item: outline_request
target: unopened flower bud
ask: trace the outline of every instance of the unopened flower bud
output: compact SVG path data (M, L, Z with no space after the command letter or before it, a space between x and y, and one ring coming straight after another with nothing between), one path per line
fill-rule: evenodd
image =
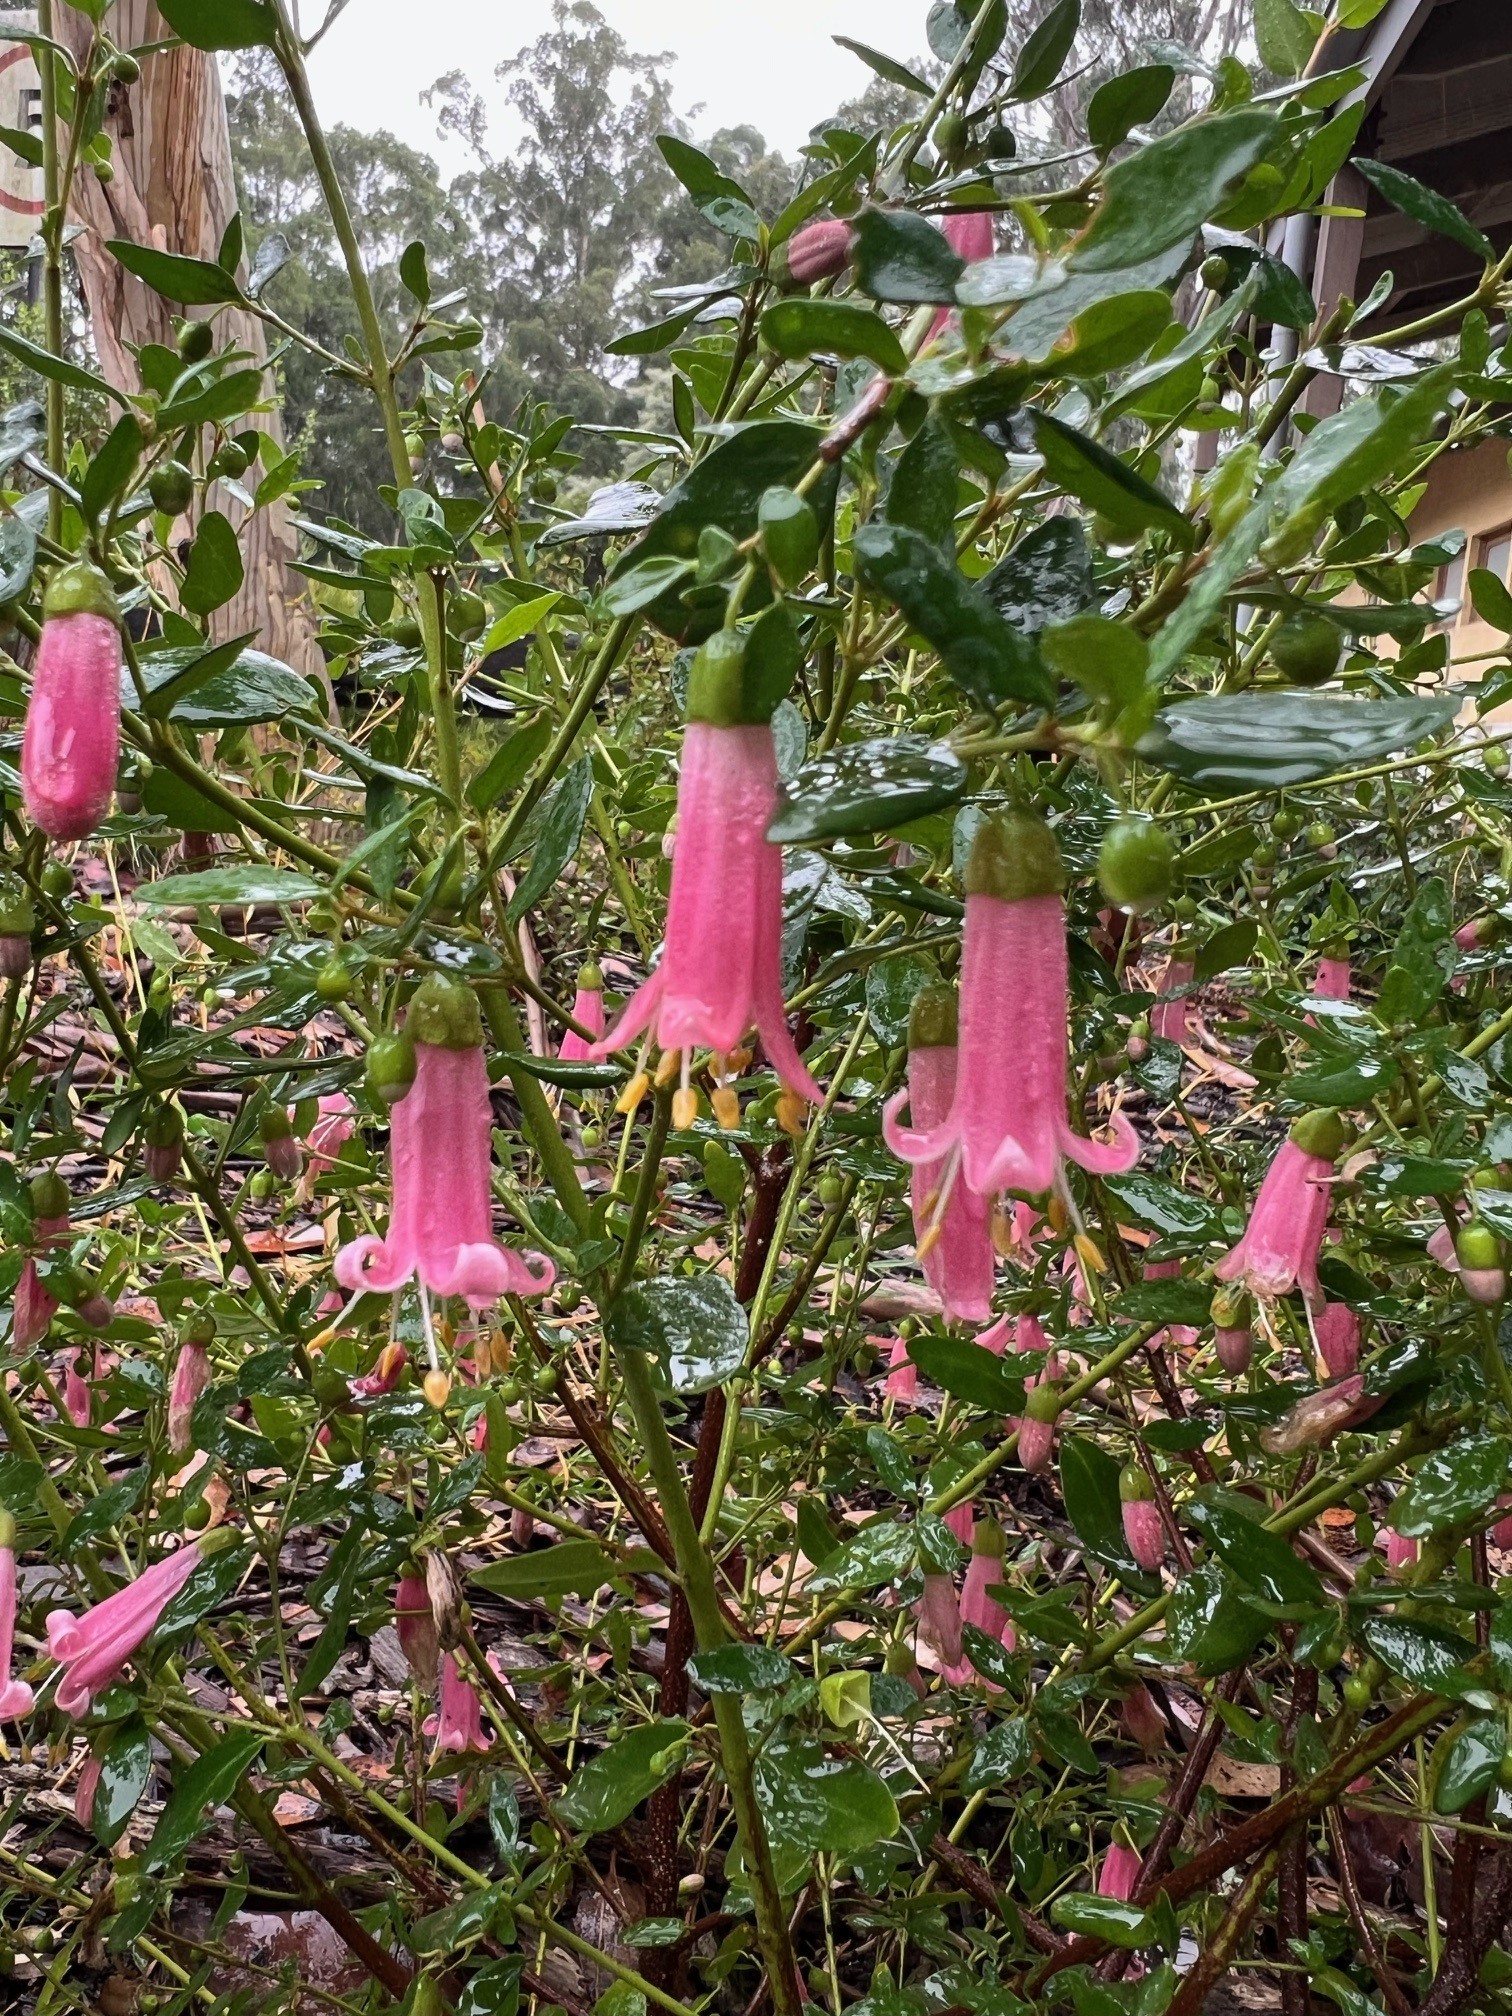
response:
M144 1163L147 1174L156 1182L169 1182L177 1175L181 1164L184 1139L184 1123L178 1109L170 1104L162 1104L150 1117L144 1130Z
M297 1181L303 1166L302 1150L294 1135L289 1115L283 1108L274 1106L265 1110L259 1120L259 1133L268 1169L283 1182Z
M773 254L769 275L779 287L797 289L809 287L817 281L835 277L843 271L851 256L854 234L850 226L841 220L819 219L804 226Z

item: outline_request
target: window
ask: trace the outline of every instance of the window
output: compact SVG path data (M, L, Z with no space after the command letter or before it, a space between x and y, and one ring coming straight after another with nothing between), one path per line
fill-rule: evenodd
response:
M1476 565L1493 573L1502 583L1508 583L1509 564L1512 560L1512 527L1504 527L1496 531L1483 535L1477 543L1476 554Z

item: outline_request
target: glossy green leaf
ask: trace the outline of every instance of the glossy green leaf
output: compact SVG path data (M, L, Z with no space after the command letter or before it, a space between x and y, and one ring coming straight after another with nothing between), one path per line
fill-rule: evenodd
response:
M290 667L267 654L247 648L240 649L229 665L222 662L223 647L173 647L144 656L141 666L154 698L166 688L172 693L167 702L167 718L195 730L248 725L311 713L317 704L314 688ZM122 687L126 705L137 704L128 676ZM149 704L149 714L162 719L160 710ZM215 661L207 671L202 666L207 656Z
M918 992L936 977L933 969L920 959L907 954L875 960L866 970L866 996L868 1019L879 1042L886 1048L897 1048L906 1041L910 1011Z
M1023 1408L1024 1379L1014 1376L1001 1356L967 1339L941 1335L926 1335L909 1340L908 1355L926 1379L965 1403L1002 1415L1015 1414Z
M952 531L955 519L960 456L954 435L943 421L933 414L925 418L898 459L887 499L886 516L889 523L912 527L953 558Z
M1498 256L1489 238L1468 220L1456 204L1391 163L1365 156L1355 158L1352 166L1392 206L1433 233L1448 238L1490 265Z
M1204 792L1237 792L1301 785L1415 746L1449 728L1459 703L1451 696L1367 701L1307 692L1271 692L1260 694L1211 695L1164 707L1137 748L1140 756Z
M1217 932L1200 947L1195 963L1194 979L1201 982L1247 964L1258 941L1259 927L1257 920L1250 918L1238 920Z
M176 1859L208 1825L210 1810L230 1799L262 1751L266 1738L265 1731L244 1729L233 1730L181 1772L176 1772L174 1787L144 1855L144 1865L149 1871L163 1868Z
M556 1811L569 1827L586 1834L604 1833L629 1818L639 1805L679 1770L685 1758L690 1731L687 1721L667 1718L631 1730L575 1772L556 1802Z
M1389 394L1384 390L1352 401L1317 426L1302 443L1275 486L1274 500L1283 513L1331 511L1392 475L1450 397L1455 367L1449 363L1427 372L1408 389Z
M25 521L18 518L0 519L0 606L16 600L24 594L34 574L37 549L37 532Z
M1295 1553L1289 1542L1223 1500L1193 1499L1185 1509L1187 1518L1211 1545L1227 1567L1267 1602L1285 1606L1319 1604L1323 1599L1323 1589L1315 1570Z
M234 905L293 905L310 901L324 893L325 885L303 873L250 863L175 875L141 885L136 899L151 908Z
M1089 140L1102 153L1122 143L1135 126L1144 125L1158 116L1169 99L1175 80L1175 70L1167 63L1151 63L1112 76L1099 86L1087 108L1086 121Z
M122 1836L148 1785L152 1767L152 1736L143 1721L133 1718L116 1730L100 1759L100 1768L90 1820L91 1830L102 1848L111 1849Z
M900 376L907 370L907 359L896 332L874 312L860 303L841 299L794 297L772 302L763 313L760 326L763 345L781 356L795 360L822 353L868 358L890 376Z
M45 378L71 388L113 399L118 405L126 406L126 397L97 374L51 354L13 329L0 326L0 348L24 367Z
M1057 377L1093 379L1127 367L1146 355L1171 322L1171 299L1161 290L1155 289L1115 295L1092 304L1074 318L1045 361L1045 371Z
M1107 172L1103 201L1071 254L1072 265L1087 271L1128 267L1188 240L1222 205L1223 199L1267 152L1278 129L1274 111L1249 107L1189 124L1126 157Z
M1512 634L1512 591L1498 575L1485 568L1474 568L1469 571L1468 585L1475 614L1483 621L1507 634Z
M86 518L95 524L124 492L136 470L144 443L142 429L134 414L123 414L92 459L81 487L81 499Z
M172 31L194 47L215 52L273 45L277 19L265 0L159 0L159 10Z
M1119 1486L1120 1467L1117 1461L1088 1437L1067 1434L1061 1440L1059 1454L1060 1478L1066 1513L1089 1555L1126 1577L1140 1573L1124 1537Z
M1267 67L1281 77L1295 77L1305 69L1317 38L1317 31L1293 0L1255 0L1254 29L1261 58Z
M1054 687L1031 644L1005 622L978 586L968 581L951 559L913 528L872 521L858 530L853 541L857 572L865 585L891 599L908 621L938 652L952 680L973 699L991 709L1010 699L1048 702Z
M1449 890L1441 878L1433 877L1420 886L1405 915L1382 982L1376 1010L1382 1021L1392 1026L1418 1024L1440 997L1458 961L1453 937L1453 908Z
M913 211L866 209L854 221L853 257L859 290L877 300L907 304L951 302L966 264L932 222Z
M798 1670L788 1658L775 1648L755 1643L727 1645L692 1655L688 1663L688 1671L695 1685L706 1694L761 1694L781 1691L798 1677Z
M605 1326L616 1350L636 1349L656 1358L674 1393L699 1394L723 1383L743 1368L749 1341L749 1326L746 1313L723 1274L712 1273L689 1277L675 1276L635 1283L611 1304Z
M888 831L961 799L970 781L966 767L945 743L932 743L919 736L901 736L845 745L802 766L782 788L776 812L767 830L770 841L793 844L858 833Z
M1127 626L1097 614L1087 613L1047 627L1039 638L1042 655L1061 678L1079 685L1091 698L1118 708L1126 704L1142 690L1148 663L1148 648L1142 636Z
M196 259L119 239L108 241L106 246L123 268L167 300L186 306L228 304L243 298L236 277L217 263Z
M468 1578L483 1588L510 1601L527 1602L540 1597L557 1597L570 1594L586 1599L621 1572L620 1564L594 1539L564 1540L521 1554L502 1557L473 1572Z
M1507 1734L1504 1722L1495 1716L1474 1719L1454 1737L1440 1767L1434 1789L1434 1810L1445 1815L1457 1814L1494 1784L1506 1749Z
M857 1532L823 1563L810 1578L807 1587L810 1595L868 1590L901 1579L915 1561L916 1539L913 1529L890 1520L879 1519Z
M197 615L208 616L232 600L240 592L245 578L245 567L236 534L225 514L212 510L201 517L190 555L187 571L179 593L183 607Z
M1055 1925L1076 1935L1100 1939L1117 1948L1131 1950L1153 1943L1153 1931L1148 1913L1138 1906L1111 1897L1081 1892L1069 1892L1055 1898L1049 1913Z
M587 1060L539 1057L523 1052L498 1052L511 1075L519 1071L541 1082L569 1089L583 1089L623 1082L623 1067L614 1063L594 1063Z
M161 433L225 422L244 415L260 404L265 396L263 370L247 369L230 372L205 384L192 385L160 409L156 417Z
M550 791L529 864L506 908L506 922L514 927L540 899L552 889L578 852L594 789L592 757L585 752Z
M500 744L484 768L465 789L465 796L476 811L484 812L522 782L552 739L553 726L549 717L542 713L512 731Z
M1200 1674L1213 1675L1229 1672L1244 1661L1270 1628L1269 1620L1244 1595L1237 1581L1215 1562L1200 1564L1177 1580L1166 1619L1167 1644L1177 1658L1190 1662Z
M1049 519L1022 537L978 584L985 595L1012 626L1030 637L1037 636L1051 623L1065 623L1088 608L1095 598L1091 557L1082 523L1075 517L1061 516Z
M978 1790L999 1789L1023 1776L1032 1760L1033 1744L1028 1724L1022 1716L1014 1715L992 1724L973 1750L962 1787L968 1795Z
M760 235L761 220L745 191L698 149L671 134L657 135L657 145L669 167L693 198L697 210L718 230L733 238L757 239Z
M1053 0L1053 4L1023 43L1015 64L1009 88L1010 100L1024 102L1043 96L1056 83L1071 51L1080 22L1081 0Z
M1414 1472L1410 1485L1392 1503L1387 1522L1399 1532L1412 1537L1427 1537L1471 1518L1494 1503L1505 1483L1512 1446L1503 1436L1469 1435L1429 1455Z
M1208 1237L1216 1233L1214 1208L1205 1200L1177 1187L1168 1180L1140 1171L1132 1171L1126 1174L1107 1177L1102 1180L1111 1193L1140 1223L1166 1233Z
M0 126L0 143L33 168L40 169L44 166L44 150L42 140L38 135L22 129L8 126Z
M1191 525L1173 503L1120 458L1082 432L1046 413L1035 413L1035 440L1045 463L1046 475L1057 487L1108 519L1119 532L1133 538L1148 529L1158 529L1187 545L1193 538Z
M416 1954L443 1954L454 1956L458 1949L485 1932L504 1898L506 1889L501 1883L479 1889L469 1889L453 1903L420 1918L411 1928L407 1943Z
M817 1742L773 1740L755 1753L754 1772L764 1820L781 1876L795 1883L816 1854L857 1856L896 1832L900 1820L893 1796L877 1773L858 1760L828 1755Z
M879 76L905 90L927 98L931 95L931 85L902 64L869 46L844 35L834 35L831 39L856 56Z
M1484 1684L1466 1671L1466 1662L1475 1657L1475 1645L1434 1627L1391 1616L1374 1615L1365 1621L1361 1631L1368 1647L1388 1670L1418 1689L1449 1699L1467 1699L1484 1692Z

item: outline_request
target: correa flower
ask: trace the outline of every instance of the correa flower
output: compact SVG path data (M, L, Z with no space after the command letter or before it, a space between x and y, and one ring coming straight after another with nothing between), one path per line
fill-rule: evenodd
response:
M1098 1895L1129 1903L1132 1898L1143 1860L1138 1852L1114 1839L1109 1846L1104 1856L1098 1879Z
M1300 1118L1274 1158L1261 1185L1244 1236L1213 1271L1219 1282L1239 1282L1265 1306L1299 1287L1311 1310L1321 1310L1324 1300L1317 1269L1328 1214L1333 1165L1344 1144L1344 1128L1335 1112L1321 1108Z
M0 1509L0 1721L23 1718L31 1712L34 1698L32 1688L11 1676L17 1605L17 1573L13 1548L15 1533L14 1519L8 1511Z
M1186 1041L1188 1032L1188 997L1185 990L1191 986L1195 976L1195 963L1189 951L1178 944L1168 959L1157 989L1158 999L1149 1017L1152 1033L1158 1038L1180 1045Z
M1143 1683L1136 1682L1123 1699L1122 1719L1125 1729L1147 1756L1158 1755L1169 1746L1169 1734L1165 1720L1153 1696Z
M34 1256L27 1255L15 1292L12 1317L12 1351L23 1355L36 1347L47 1335L60 1304L43 1283ZM70 1198L66 1185L54 1170L35 1177L29 1189L33 1218L33 1243L43 1249L68 1242Z
M976 1521L973 1503L969 1499L942 1514L942 1522L962 1546L969 1548L972 1542Z
M1512 1496L1504 1495L1497 1499L1497 1509L1505 1514L1490 1528L1490 1537L1494 1544L1503 1549L1512 1548Z
M92 1412L94 1367L92 1361L95 1353L80 1350L70 1354L65 1365L62 1397L65 1413L76 1428L90 1427Z
M911 1203L919 1259L927 1282L940 1299L945 1319L982 1323L989 1320L996 1273L989 1200L959 1182L960 1162L949 1165L944 1161L915 1163L911 1173ZM925 987L914 999L908 1030L908 1097L913 1127L926 1132L943 1124L949 1116L957 1084L957 1006L954 990L942 985Z
M1331 1379L1344 1378L1356 1370L1360 1353L1361 1323L1358 1314L1344 1302L1328 1302L1314 1317L1314 1333L1319 1352Z
M0 872L0 978L17 979L27 974L32 962L32 937L36 921L33 901L24 881L11 870Z
M595 962L583 966L578 973L572 1011L573 1020L589 1031L589 1038L582 1037L574 1030L567 1032L561 1044L559 1054L562 1061L584 1061L590 1059L593 1041L603 1037L606 1027L603 974Z
M447 1652L441 1658L439 1714L424 1721L422 1733L436 1742L440 1750L460 1754L488 1751L491 1746L482 1721L481 1701L475 1688L463 1678L452 1654Z
M209 1386L213 1377L208 1348L208 1338L198 1333L186 1334L179 1352L170 1389L167 1416L169 1449L176 1455L187 1455L193 1448L192 1418L195 1404Z
M1367 1396L1363 1374L1355 1374L1301 1398L1280 1421L1260 1432L1261 1447L1269 1454L1285 1455L1304 1447L1323 1447L1344 1429L1357 1427L1381 1408L1385 1396Z
M366 1374L354 1377L348 1381L349 1391L356 1397L365 1398L377 1397L396 1390L404 1377L408 1361L406 1349L402 1343L393 1341L383 1347L372 1370Z
M966 899L956 1088L947 1118L934 1128L904 1127L898 1117L909 1093L896 1094L884 1111L884 1137L904 1162L942 1166L941 1186L963 1180L968 1190L984 1198L1006 1189L1036 1194L1060 1187L1063 1157L1101 1175L1127 1171L1139 1157L1139 1138L1126 1118L1114 1116L1112 1143L1097 1143L1073 1131L1067 1117L1068 1055L1068 965L1059 849L1047 825L1025 812L989 818L975 838L965 876Z
M954 251L969 265L991 257L994 251L994 224L991 212L959 211L946 216L943 223L944 235ZM931 322L927 341L933 341L947 325L953 311L947 307L941 307Z
M554 1267L539 1255L536 1269L493 1237L490 1175L492 1118L479 1012L475 997L463 983L436 973L422 982L411 1003L405 1027L416 1048L417 1068L413 1086L391 1111L392 1208L387 1236L363 1236L342 1249L335 1262L336 1279L350 1291L392 1292L412 1278L437 1296L459 1296L480 1307L504 1294L535 1295L547 1291L554 1280Z
M781 287L806 288L818 280L832 278L841 273L850 260L854 239L853 229L841 220L819 219L804 226L772 254L772 277Z
M356 1113L349 1095L341 1091L320 1096L317 1117L308 1134L306 1144L309 1156L308 1173L313 1177L334 1166L344 1145L351 1139L356 1127Z
M1385 1551L1388 1570L1395 1573L1415 1563L1419 1559L1420 1545L1419 1540L1388 1528L1385 1535Z
M144 1144L143 1159L146 1174L156 1183L170 1183L177 1175L181 1166L185 1134L184 1121L177 1107L169 1102L156 1107L145 1125L143 1135Z
M717 1077L728 1104L715 1103L721 1121L739 1119L723 1065L754 1024L768 1061L786 1090L816 1104L822 1095L799 1055L786 1024L782 990L782 850L765 837L777 804L778 776L770 718L750 718L761 709L745 697L743 638L726 629L702 644L690 675L669 906L662 958L653 974L632 996L613 1027L590 1051L598 1059L625 1048L649 1028L663 1053L681 1053L685 1090L691 1051L701 1046L715 1054Z
M440 1650L439 1635L426 1582L421 1573L407 1573L398 1580L394 1601L396 1633L407 1664L418 1683L428 1690L435 1687Z
M258 1129L265 1161L270 1171L283 1182L298 1181L303 1168L303 1151L293 1132L292 1122L286 1110L279 1105L266 1108L259 1118Z
M921 1595L915 1607L919 1635L934 1652L942 1670L956 1668L961 1661L962 1623L959 1599L951 1573L926 1568Z
M110 1686L155 1628L166 1606L182 1589L203 1558L200 1542L189 1542L157 1562L141 1576L78 1617L62 1609L51 1611L46 1620L49 1653L65 1669L57 1685L56 1704L62 1712L78 1719L87 1714L95 1697Z
M1317 998L1344 1001L1350 1000L1352 982L1350 960L1347 954L1325 952L1320 956L1312 990Z
M892 1341L889 1357L889 1367L884 1383L884 1398L911 1406L917 1401L919 1386L918 1368L909 1357L906 1340L900 1336Z
M1003 1583L1004 1536L996 1522L989 1519L977 1519L971 1539L971 1556L966 1573L960 1604L962 1623L982 1631L1011 1651L1016 1647L1016 1633L1011 1616L988 1591Z
M1164 1562L1166 1550L1166 1531L1150 1478L1139 1463L1132 1461L1124 1466L1119 1478L1122 1524L1126 1542L1135 1561L1147 1573L1156 1573Z
M93 832L107 813L115 787L119 756L121 645L118 608L108 582L95 568L83 562L64 567L53 578L45 597L43 628L34 666L22 746L22 785L27 812L36 825L56 841L78 841Z

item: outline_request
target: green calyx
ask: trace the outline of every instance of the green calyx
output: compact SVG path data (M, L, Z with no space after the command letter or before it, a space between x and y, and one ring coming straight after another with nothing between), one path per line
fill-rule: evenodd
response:
M368 1053L366 1079L367 1088L380 1103L391 1106L398 1103L413 1086L417 1067L415 1046L407 1032L391 1032L375 1040Z
M20 877L12 871L0 872L0 937L31 937L36 922L34 905L29 891Z
M1314 1109L1295 1122L1290 1131L1290 1140L1309 1155L1331 1162L1335 1161L1344 1148L1348 1135L1347 1125L1335 1109Z
M1147 1473L1139 1463L1132 1461L1121 1468L1118 1483L1120 1500L1125 1503L1146 1501L1154 1498L1154 1488Z
M753 705L747 686L747 639L738 631L729 627L715 632L699 646L689 676L686 712L688 721L719 727L761 724L771 717Z
M286 1110L276 1105L266 1109L261 1115L258 1122L260 1139L265 1144L289 1138L293 1132L291 1120Z
M1006 1550L1005 1536L995 1520L978 1518L974 1526L971 1548L973 1554L1002 1560Z
M1058 844L1048 825L1035 814L1022 809L996 814L985 822L974 839L963 882L967 896L987 895L999 901L1012 902L1063 892L1065 885L1064 868Z
M146 1123L144 1137L147 1145L158 1148L166 1148L180 1145L184 1138L184 1125L182 1117L176 1107L166 1104L158 1107Z
M483 1043L482 1020L476 996L466 984L447 975L434 972L422 981L410 1003L405 1022L405 1033L415 1043L457 1050L481 1048Z
M1490 1227L1480 1221L1472 1221L1458 1232L1455 1243L1456 1257L1461 1267L1476 1270L1484 1270L1499 1267L1503 1259L1503 1250L1501 1241Z
M958 1040L958 999L954 988L943 982L926 985L915 996L910 1010L907 1041L909 1050L940 1047L954 1047Z
M199 1311L187 1318L180 1332L180 1342L186 1346L207 1347L216 1337L216 1325L214 1317L207 1311Z
M56 1172L48 1172L35 1177L30 1186L30 1198L35 1221L68 1219L70 1209L70 1195L66 1185Z
M100 571L87 562L73 562L54 574L47 590L43 609L44 619L80 614L97 615L119 625L120 613L116 598L108 581Z
M1058 1418L1062 1405L1060 1389L1056 1382L1044 1381L1028 1391L1025 1403L1025 1415L1027 1419L1043 1424L1054 1423Z
M1247 1329L1252 1325L1252 1305L1249 1297L1242 1287L1226 1284L1217 1287L1210 1304L1210 1317L1216 1329L1225 1330Z
M0 1549L10 1549L14 1545L16 1530L14 1516L7 1510L0 1507Z
M604 987L604 976L596 962L589 962L580 967L576 980L576 986L579 991L592 992L602 992Z

